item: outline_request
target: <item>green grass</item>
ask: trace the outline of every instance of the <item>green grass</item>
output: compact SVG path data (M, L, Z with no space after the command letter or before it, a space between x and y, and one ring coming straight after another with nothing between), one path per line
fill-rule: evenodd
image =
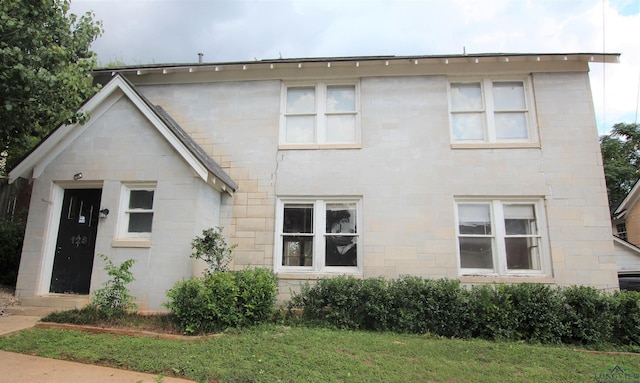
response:
M220 382L479 382L596 382L596 375L616 365L625 366L635 373L640 373L640 354L598 354L561 347L536 346L519 343L506 343L477 340L455 340L415 335L342 331L298 326L289 327L270 324L247 329L227 331L222 336L192 341L167 340L109 335L98 335L75 331L43 329L31 329L0 339L0 349L10 351L108 366L170 376L179 376L199 381Z

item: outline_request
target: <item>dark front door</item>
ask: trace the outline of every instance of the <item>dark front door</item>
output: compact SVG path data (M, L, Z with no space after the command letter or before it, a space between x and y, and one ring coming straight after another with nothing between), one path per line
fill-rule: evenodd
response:
M61 214L50 288L50 292L57 293L88 294L90 286L91 274L93 263L100 202L102 189L65 189Z

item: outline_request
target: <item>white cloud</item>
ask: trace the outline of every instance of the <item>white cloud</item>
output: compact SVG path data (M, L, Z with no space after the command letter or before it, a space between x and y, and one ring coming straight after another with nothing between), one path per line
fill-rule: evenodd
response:
M95 10L96 18L104 21L105 34L92 45L103 65L118 58L130 64L176 62L197 62L197 52L204 52L204 61L233 61L283 57L382 55L458 54L465 48L468 53L521 52L541 53L568 52L622 52L621 63L604 65L598 64L591 64L592 89L599 130L604 131L617 121L633 122L630 116L635 116L640 64L640 1L634 0L397 0L343 0L247 0L243 1L223 0L208 1L178 0L155 1L73 0L72 11L79 14L89 9Z

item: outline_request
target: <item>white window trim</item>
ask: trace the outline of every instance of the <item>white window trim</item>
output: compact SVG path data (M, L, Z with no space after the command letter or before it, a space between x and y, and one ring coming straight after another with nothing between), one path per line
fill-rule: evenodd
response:
M455 198L454 207L456 234L456 245L457 263L460 276L472 276L477 275L501 277L509 276L514 277L534 276L539 277L552 277L546 218L543 199L539 198ZM520 269L508 270L507 264L505 239L506 235L505 231L503 207L506 204L525 204L534 205L539 244L540 269ZM493 269L465 268L461 266L459 219L458 205L467 203L489 204L490 208L491 224L493 229L492 240Z
M515 147L538 147L539 140L535 104L535 99L531 77L529 75L521 76L485 76L463 77L452 77L448 79L447 92L449 111L450 140L454 148L466 148L490 146L493 147L508 147L512 145ZM500 140L496 139L494 116L493 85L494 82L522 82L524 87L525 106L526 110L516 110L519 112L524 112L527 125L527 139L522 139ZM480 83L482 99L482 110L475 110L467 112L481 112L483 116L484 140L456 140L453 134L453 125L452 116L457 113L465 113L465 111L453 111L451 105L451 83Z
M141 182L137 183L124 183L121 185L121 189L119 205L118 220L116 232L116 240L130 240L135 239L150 240L152 232L144 233L137 232L133 233L128 232L129 216L130 212L144 212L155 213L155 203L156 205L155 194L156 188L157 186L155 182ZM154 191L154 204L152 210L144 209L139 209L131 210L127 207L129 206L130 192L137 190L145 190ZM139 247L139 245L132 245L129 247ZM120 244L128 242L125 242L120 241Z
M274 257L274 270L279 273L294 274L362 274L363 266L362 213L362 197L282 197L277 199L276 208L276 221ZM356 206L356 224L358 229L357 256L357 266L325 266L325 223L326 205L329 203L354 203ZM284 215L284 208L285 204L304 204L302 203L313 204L314 209L313 222L313 235L314 241L312 266L282 266L283 238L284 232L282 232Z
M279 140L279 149L310 149L361 148L361 121L360 98L360 84L358 80L324 80L322 81L283 82L281 88L281 94ZM285 140L286 136L287 108L287 88L312 87L315 89L315 109L313 113L309 114L290 114L293 115L311 115L315 116L315 141L311 143L287 143ZM331 115L348 115L355 114L355 142L326 142L326 116ZM340 112L330 113L326 111L326 90L328 86L340 86L338 85L355 86L355 110L352 112Z

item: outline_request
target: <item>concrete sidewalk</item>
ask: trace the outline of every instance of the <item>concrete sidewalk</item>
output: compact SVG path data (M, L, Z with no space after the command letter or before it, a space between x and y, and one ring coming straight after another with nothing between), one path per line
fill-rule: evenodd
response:
M189 380L166 377L159 380L159 376L131 371L65 361L9 352L0 351L0 383L39 383L43 382L52 383L84 383L88 382L99 383L136 383L141 382L184 383L193 382ZM32 327L40 320L41 316L23 315L11 315L7 316L0 316L0 336L4 336Z

